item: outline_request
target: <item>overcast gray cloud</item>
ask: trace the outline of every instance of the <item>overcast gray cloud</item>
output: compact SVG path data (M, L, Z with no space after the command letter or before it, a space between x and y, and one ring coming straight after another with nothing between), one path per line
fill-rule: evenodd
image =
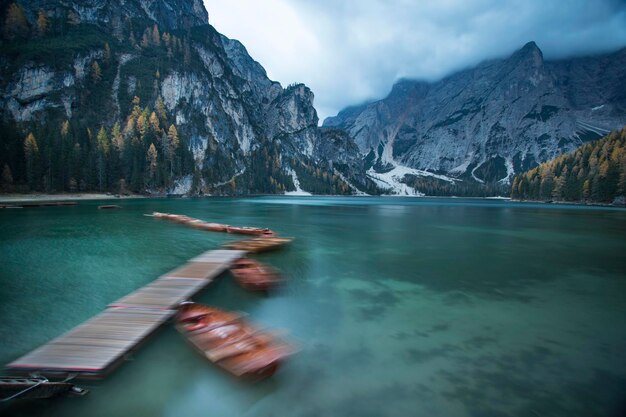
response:
M614 0L369 0L205 0L211 23L222 33L243 43L251 55L265 67L269 76L285 85L294 82L304 82L315 92L315 104L321 119L334 114L346 106L385 96L395 81L402 77L435 80L486 59L507 56L530 40L536 41L547 59L610 51L626 45L626 0Z

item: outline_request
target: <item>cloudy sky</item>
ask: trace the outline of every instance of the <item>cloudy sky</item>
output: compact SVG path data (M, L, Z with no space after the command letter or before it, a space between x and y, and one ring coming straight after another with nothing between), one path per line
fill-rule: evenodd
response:
M615 50L626 45L626 0L204 0L209 14L210 23L226 36L240 40L247 48L250 55L264 66L270 78L280 82L285 86L293 82L305 82L315 93L315 106L321 119L335 114L344 107L385 96L395 81L402 77L435 80L486 59L507 56L530 40L536 41L547 59Z

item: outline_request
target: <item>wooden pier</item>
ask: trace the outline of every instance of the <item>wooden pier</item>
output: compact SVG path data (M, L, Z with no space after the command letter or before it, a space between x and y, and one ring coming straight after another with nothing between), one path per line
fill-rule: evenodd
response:
M230 266L232 262L244 256L246 252L237 250L211 250L192 259L184 265L163 275L149 284L110 304L106 310L86 322L9 364L5 367L12 373L21 374L36 373L47 376L61 376L75 374L77 378L96 378L103 377L114 369L149 336L176 313L177 306L205 287Z

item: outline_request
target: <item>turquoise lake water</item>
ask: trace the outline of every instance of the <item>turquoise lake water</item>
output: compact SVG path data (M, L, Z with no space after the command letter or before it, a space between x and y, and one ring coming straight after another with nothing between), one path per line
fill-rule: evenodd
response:
M0 364L8 363L100 312L106 305L199 254L237 237L225 234L205 232L142 216L153 211L171 212L233 225L264 226L296 239L288 249L257 257L281 269L289 279L283 288L266 297L244 291L226 273L194 300L249 314L249 319L262 327L288 330L288 338L303 348L271 379L255 384L238 381L206 361L185 342L172 326L167 326L103 382L80 384L92 390L87 397L15 402L0 406L0 415L84 417L137 416L205 417L256 416L444 416L461 417L532 416L623 416L626 407L626 211L602 208L525 204L494 200L409 198L263 197L240 199L123 200L123 210L97 210L98 202L82 202L77 206L0 211Z

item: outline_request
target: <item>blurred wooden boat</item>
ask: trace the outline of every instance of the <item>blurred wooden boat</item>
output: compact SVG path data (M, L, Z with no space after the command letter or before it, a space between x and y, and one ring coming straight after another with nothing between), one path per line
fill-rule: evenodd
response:
M155 218L162 219L185 224L191 227L203 230L215 231L222 232L226 232L229 226L221 224L215 223L211 223L205 222L201 220L182 215L173 214L157 212L153 212L151 216Z
M175 222L180 223L187 223L195 219L192 218L184 215L182 215L170 214L168 219Z
M202 230L218 232L226 232L229 226L224 224L213 223L209 223L201 221L198 221L198 223L194 222L190 223L191 226L198 229Z
M97 209L121 209L122 207L118 205L101 205L97 207L99 208Z
M180 307L176 317L177 329L186 336L190 343L208 359L230 373L238 377L251 377L255 379L259 379L271 376L278 368L284 359L294 353L294 349L286 343L276 340L274 336L267 332L260 331L244 321L240 315L215 308L193 303L183 303Z
M222 246L228 249L241 250L253 253L256 253L273 250L277 249L289 243L293 240L292 238L274 237L260 237L257 238L227 243Z
M50 398L61 394L84 395L88 393L88 391L79 387L72 383L67 381L56 382L50 381L44 377L31 377L27 378L6 376L7 377L0 377L0 402L8 401L14 399L29 399Z
M274 232L267 228L246 227L242 227L228 226L227 231L228 233L239 234L255 235L268 236L273 236Z
M240 258L231 265L230 270L239 285L248 290L255 291L266 291L275 288L281 283L282 279L280 273L275 269L269 266L254 260L246 258Z

